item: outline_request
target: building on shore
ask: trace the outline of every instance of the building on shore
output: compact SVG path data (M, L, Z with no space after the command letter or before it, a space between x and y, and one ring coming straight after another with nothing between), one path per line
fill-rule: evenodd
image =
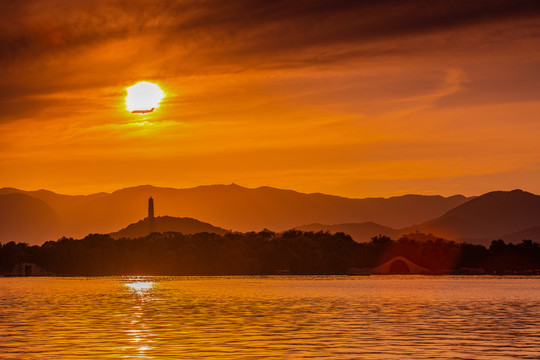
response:
M50 273L34 263L28 256L21 256L18 263L13 268L9 276L43 276L50 275Z

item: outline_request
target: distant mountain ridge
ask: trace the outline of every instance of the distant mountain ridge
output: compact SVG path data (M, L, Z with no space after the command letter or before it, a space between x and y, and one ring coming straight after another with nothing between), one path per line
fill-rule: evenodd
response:
M287 230L300 224L321 223L331 224L365 222L373 222L394 228L400 228L438 217L470 199L460 195L448 197L437 196L409 195L387 198L377 198L355 199L317 193L308 194L268 187L262 187L251 189L232 184L202 186L186 189L163 188L145 185L118 190L112 193L100 193L86 196L80 195L75 196L56 194L47 190L27 191L10 188L0 189L0 194L21 193L38 199L49 205L58 216L59 222L58 229L62 236L81 238L90 233L112 233L123 227L146 217L146 208L147 200L151 195L155 201L156 215L166 215L174 217L190 217L219 227L236 231L257 231L265 228L276 231ZM50 236L15 237L5 238L0 232L0 241L23 241L36 244L57 239Z
M540 226L540 196L520 190L511 191L496 191L487 193L458 206L440 217L424 223L419 226L424 232L429 231L450 239L468 239L503 238L512 234L522 232L526 236L526 230Z
M373 236L380 234L395 238L419 231L426 234L431 234L444 239L489 245L492 240L502 239L508 242L519 242L525 239L540 241L540 196L520 190L511 191L494 191L472 199L454 208L437 218L415 225L400 229L394 229L371 223L340 224L328 225L314 224L295 227L299 229L317 231L344 232L348 233L357 241L368 241Z
M342 232L350 235L356 242L369 242L373 236L382 235L395 239L401 234L400 230L395 229L374 223L375 222L366 222L364 223L350 223L330 225L316 224L311 224L299 226L296 226L295 229L303 231L315 231L313 232L321 231L333 233Z
M21 239L46 238L57 238L62 235L59 229L60 221L58 215L46 202L34 197L21 193L0 194L0 242L4 242Z
M16 241L37 244L64 236L81 238L90 233L116 233L127 224L136 224L146 217L148 196L155 199L156 215L168 215L155 218L160 224L156 231L194 232L197 224L201 225L201 231L222 233L226 228L235 231L258 231L265 228L275 231L281 231L293 228L310 231L346 232L357 241L369 241L372 236L382 234L394 238L418 231L452 240L489 244L493 240L501 238L507 241L520 241L526 238L540 242L540 196L520 190L490 192L477 197L467 198L459 195L450 197L411 195L388 198L353 199L323 194L305 194L293 191L266 187L251 189L232 184L203 186L187 189L159 188L147 185L123 189L114 192L75 196L58 194L46 190L26 191L10 188L0 188L0 242ZM174 218L192 218L188 220L169 220Z

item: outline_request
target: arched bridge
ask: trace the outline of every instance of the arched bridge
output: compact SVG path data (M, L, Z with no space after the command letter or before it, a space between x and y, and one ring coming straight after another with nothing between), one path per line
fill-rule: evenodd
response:
M402 256L397 256L377 267L372 269L372 274L431 274L432 272L428 269L414 263L408 259Z

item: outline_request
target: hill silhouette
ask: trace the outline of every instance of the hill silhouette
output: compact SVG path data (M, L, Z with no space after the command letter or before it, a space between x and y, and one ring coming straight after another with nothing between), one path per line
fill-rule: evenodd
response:
M111 237L116 239L123 238L138 238L146 236L153 232L157 232L161 233L168 232L176 232L184 234L211 233L222 235L228 232L227 230L190 218L181 218L166 216L162 216L151 219L148 218L129 225L125 228L117 232L111 233Z
M540 225L529 228L497 237L497 239L502 239L510 243L518 243L525 239L534 240L532 241L540 242ZM483 243L487 244L491 239L474 239L471 241Z
M152 195L156 202L156 215L168 215L172 218L194 218L218 229L231 229L237 231L257 231L267 228L274 231L282 231L292 228L308 231L348 232L356 241L364 242L376 235L382 234L395 238L418 230L451 240L488 244L492 240L501 238L507 241L518 242L525 238L540 241L540 196L520 190L491 192L475 198L409 195L389 198L353 199L321 194L306 194L267 187L249 189L234 184L205 186L188 189L161 188L150 186L141 186L123 189L114 192L75 196L58 194L46 190L26 191L10 188L0 189L0 219L2 228L0 242L14 241L36 244L63 236L82 238L90 233L113 233L127 224L134 223L146 217L147 198ZM164 227L163 231L183 231L164 216L163 224L168 221L169 228Z
M262 187L251 189L232 184L203 186L186 189L163 188L146 185L122 189L111 193L102 193L85 196L75 196L56 194L46 190L26 191L10 188L0 189L0 193L22 193L44 201L56 212L60 220L59 230L63 236L81 238L90 233L111 233L127 224L136 222L146 217L146 201L151 195L156 201L156 215L167 215L175 217L192 217L219 227L239 231L258 231L266 228L276 231L284 231L300 224L322 223L331 224L373 222L394 228L400 228L425 221L442 215L449 210L467 201L466 197L459 195L449 197L435 196L409 195L387 198L377 198L355 199L316 193L308 194L268 187ZM31 243L37 244L50 239L38 236Z
M297 226L296 229L307 231L328 231L332 233L344 232L350 235L355 241L366 242L374 236L381 234L396 239L403 235L412 234L419 230L423 233L450 240L488 245L494 240L502 239L512 243L518 243L525 239L540 241L540 196L519 190L511 191L497 191L488 193L470 200L450 210L440 217L415 225L399 229L394 229L370 222L329 225L315 224Z
M59 225L60 221L58 216L52 208L42 200L20 193L13 193L9 194L0 194L0 242L5 243L10 241L21 242L35 243L35 239L53 240L58 238L62 234L59 230Z
M371 222L366 222L364 223L349 223L332 225L314 224L303 225L295 227L295 229L303 231L309 231L316 232L320 231L334 233L342 232L350 235L356 242L369 242L373 236L384 235L394 239L398 237L402 233L398 230Z
M448 239L464 240L480 242L484 242L501 238L505 240L519 236L535 235L534 229L540 225L540 196L519 190L511 191L496 191L485 194L456 207L440 217L419 225L422 232L431 232ZM522 239L511 239L515 241L521 241Z

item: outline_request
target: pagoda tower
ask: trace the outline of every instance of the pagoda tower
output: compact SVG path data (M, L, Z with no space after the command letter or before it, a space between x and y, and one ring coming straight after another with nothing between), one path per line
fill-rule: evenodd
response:
M154 204L153 199L151 196L148 200L148 219L154 219Z

